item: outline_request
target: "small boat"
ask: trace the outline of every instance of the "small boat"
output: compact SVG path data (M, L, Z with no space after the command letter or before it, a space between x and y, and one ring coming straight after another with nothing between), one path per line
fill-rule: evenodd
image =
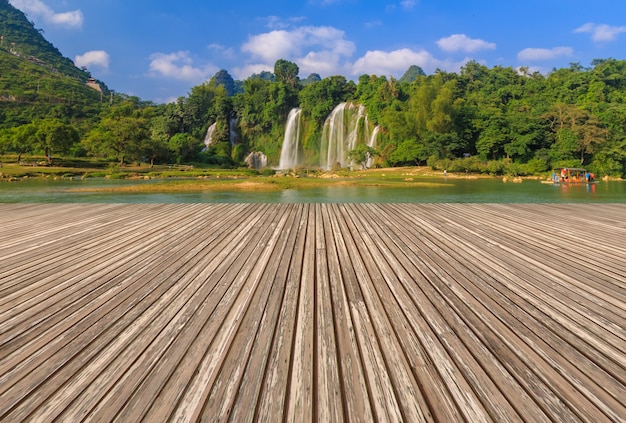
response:
M555 183L595 183L595 175L589 172L583 168L575 168L563 167L554 169L552 175L552 181Z

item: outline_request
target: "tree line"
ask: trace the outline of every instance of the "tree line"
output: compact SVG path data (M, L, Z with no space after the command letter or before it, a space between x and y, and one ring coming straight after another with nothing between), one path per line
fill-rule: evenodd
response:
M401 79L372 75L361 75L356 82L339 75L321 78L316 73L300 80L298 65L280 58L272 70L237 82L223 69L208 81L192 88L188 94L169 104L156 104L117 93L110 102L48 105L46 115L37 115L37 105L28 105L32 120L4 122L0 128L0 153L61 155L104 158L121 162L140 161L171 163L203 163L224 166L240 166L249 152L260 151L266 154L270 165L278 163L288 113L295 107L302 108L302 150L305 166L319 165L320 141L324 123L334 107L345 101L365 105L369 122L380 129L374 154L376 166L428 165L453 171L465 170L495 174L535 174L560 166L585 166L600 175L624 176L626 172L626 60L596 59L586 68L574 62L568 68L554 69L547 75L525 69L497 66L490 68L475 61L468 62L457 72L436 71L432 76L413 65ZM214 123L215 130L210 148L204 149L203 139L209 126ZM236 140L233 144L233 121L236 129Z

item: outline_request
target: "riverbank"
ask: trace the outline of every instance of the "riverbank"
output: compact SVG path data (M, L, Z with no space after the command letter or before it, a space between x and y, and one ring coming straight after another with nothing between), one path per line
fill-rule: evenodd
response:
M107 168L66 166L20 165L5 163L0 170L0 181L17 182L30 179L67 180L80 180L100 178L115 180L143 180L142 184L112 187L76 188L81 191L162 192L180 191L185 192L212 190L262 190L267 191L329 186L365 186L412 187L446 185L446 178L491 178L486 175L458 175L450 173L446 176L428 167L407 167L358 170L322 171L318 169L301 169L286 171L267 170L263 172L244 168L227 169L198 167L187 165L160 165L152 167L139 165ZM430 181L420 181L420 178L434 178L441 178L441 184Z
M242 168L228 169L204 167L197 167L190 165L159 165L152 167L144 165L112 166L106 167L101 163L88 162L73 162L74 166L55 166L39 165L34 161L30 165L6 163L0 168L0 182L17 182L34 179L43 180L65 181L98 179L117 180L139 180L143 183L111 186L79 186L69 191L86 193L93 192L148 193L176 192L187 193L209 191L237 191L244 192L259 191L266 192L298 189L351 186L356 187L419 188L433 188L450 186L456 180L496 179L503 182L520 183L527 180L542 181L549 176L509 177L495 176L483 174L444 172L434 170L427 166L413 167L381 168L362 170L323 171L318 169L301 169L286 171L277 171L270 169L261 172L251 169ZM94 163L98 166L89 166Z

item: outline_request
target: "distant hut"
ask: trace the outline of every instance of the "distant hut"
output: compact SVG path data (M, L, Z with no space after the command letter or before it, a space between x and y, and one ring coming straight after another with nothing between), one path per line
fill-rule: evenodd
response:
M87 81L87 86L100 92L102 92L102 90L98 82L92 77L90 77Z

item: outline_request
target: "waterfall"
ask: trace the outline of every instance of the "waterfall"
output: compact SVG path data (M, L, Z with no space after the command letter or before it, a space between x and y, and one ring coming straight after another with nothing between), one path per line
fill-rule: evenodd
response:
M213 142L213 137L216 130L216 122L209 126L209 127L206 134L203 143L204 141L205 148L202 150L205 151L210 147Z
M229 137L231 145L234 145L238 143L238 136L237 132L238 122L238 118L231 118L229 121Z
M377 125L372 132L367 145L371 148L375 149L376 147L377 136L380 129L378 125ZM374 157L369 157L367 163L367 167L368 169L372 167Z
M370 142L371 137L369 127L369 123L364 106L351 103L341 103L333 110L323 126L321 149L320 151L321 161L320 165L322 169L328 170L332 169L336 164L342 167L351 166L352 163L348 162L347 153L354 149L359 142Z
M259 170L260 170L267 166L267 158L265 154L261 152L252 152L246 157L245 162L249 168L253 168Z
M278 169L294 169L299 163L299 150L301 121L301 108L294 108L289 113L283 142L281 152Z

